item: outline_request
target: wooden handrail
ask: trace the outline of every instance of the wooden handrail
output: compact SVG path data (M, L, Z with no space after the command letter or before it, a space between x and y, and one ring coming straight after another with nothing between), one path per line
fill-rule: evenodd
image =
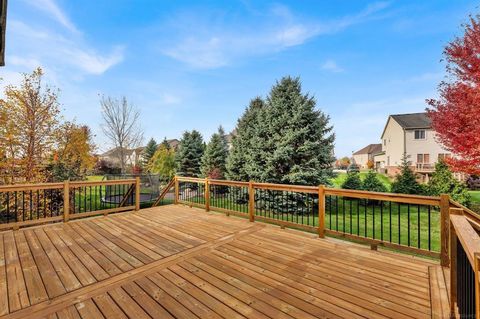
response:
M76 187L95 186L118 185L127 185L134 184L136 183L136 179L117 179L119 180L114 180L94 181L71 181L70 184L71 187Z
M380 192L375 192L356 190L351 190L330 188L326 188L324 192L328 195L347 196L357 198L362 198L376 200L382 200L394 202L406 203L423 205L440 206L440 197L436 196L413 195L407 194L388 193Z
M0 192L9 192L27 190L31 190L52 189L61 189L65 186L63 182L58 182L60 183L48 183L28 184L24 184L4 185L0 185Z
M466 256L474 274L475 304L475 317L480 318L480 284L479 280L480 276L480 236L471 224L469 217L470 212L461 205L453 201L454 207L450 208L450 306L451 318L455 318L457 311L458 299L459 297L457 291L459 284L457 281L457 275L459 264L458 260L457 242L460 244ZM462 282L463 286L467 284ZM471 315L469 314L460 314L463 315ZM464 269L461 273L465 273ZM469 298L465 296L463 298Z
M376 200L382 200L395 202L415 204L436 206L440 206L440 196L428 196L377 192L373 192L356 190L352 190L329 188L325 187L325 194L329 195L346 196L356 198L362 198ZM252 182L253 187L257 189L261 189L298 192L314 194L318 194L318 186L291 185L287 184L264 183ZM250 182L222 180L208 179L210 185L239 186L248 187ZM206 180L201 178L187 177L182 177L178 176L177 178L179 182L191 182L204 184Z

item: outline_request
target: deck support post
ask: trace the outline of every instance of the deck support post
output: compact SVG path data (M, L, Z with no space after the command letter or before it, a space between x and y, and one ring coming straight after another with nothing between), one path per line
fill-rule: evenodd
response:
M204 186L205 188L205 208L206 212L209 212L210 210L210 186L208 178L207 179L206 177Z
M252 181L249 181L248 189L249 197L249 203L248 207L249 219L250 222L254 222L254 214L255 192Z
M175 176L174 179L174 191L175 195L174 196L174 204L176 205L178 204L179 194L179 185L178 176Z
M318 191L318 234L320 238L324 238L325 236L325 187L324 185L320 185Z
M440 199L440 231L441 247L440 256L441 262L441 266L445 267L449 267L450 264L449 259L449 246L450 242L449 237L450 223L449 219L450 201L450 196L447 194L441 194Z
M140 191L141 193L140 186L140 178L138 175L135 179L135 211L139 211L140 209Z
M68 222L69 221L70 207L70 199L69 194L70 196L70 191L69 180L65 180L67 181L64 181L64 186L63 199L64 203L63 208L64 222Z

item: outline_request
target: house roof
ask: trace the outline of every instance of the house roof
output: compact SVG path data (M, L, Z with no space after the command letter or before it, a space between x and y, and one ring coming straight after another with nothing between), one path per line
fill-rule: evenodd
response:
M423 112L425 113L421 113L401 114L391 115L392 118L405 129L426 128L431 128L431 120L428 116L427 113Z
M116 148L111 149L100 155L102 157L111 157L120 158L120 152L121 148L120 147L116 147ZM134 149L128 149L124 148L124 156L129 156L136 150Z
M384 136L386 129L391 119L395 120L403 129L431 129L431 120L428 116L424 111L423 113L418 113L398 114L390 115L388 118L381 135L381 139Z
M179 140L175 139L171 139L167 140L167 142L170 146L171 148L176 149L178 146L180 142Z
M382 151L382 145L380 144L370 144L365 147L353 153L353 155L368 154L376 154Z
M7 6L7 0L0 0L0 66L4 66L5 65L4 61L5 53L5 34L6 26Z

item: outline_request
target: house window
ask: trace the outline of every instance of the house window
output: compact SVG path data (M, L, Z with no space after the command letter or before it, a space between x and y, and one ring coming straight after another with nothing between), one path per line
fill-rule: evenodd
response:
M447 153L439 153L438 156L438 161L442 161L446 159L446 158L450 158L451 156L451 154Z
M387 140L385 139L382 141L384 142L384 146L386 146Z
M427 163L431 162L429 160L429 154L417 154L417 163Z
M417 140L422 140L426 138L426 131L424 130L415 130L414 133L414 139Z

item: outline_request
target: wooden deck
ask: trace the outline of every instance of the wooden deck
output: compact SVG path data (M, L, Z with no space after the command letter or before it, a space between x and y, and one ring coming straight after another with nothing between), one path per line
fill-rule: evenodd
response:
M367 247L332 239L319 239L314 235L292 230L283 230L274 226L207 212L200 209L171 205L102 217L28 228L15 231L0 232L0 318L257 318L447 318L449 309L445 275L438 263L419 258L382 251L372 251Z

